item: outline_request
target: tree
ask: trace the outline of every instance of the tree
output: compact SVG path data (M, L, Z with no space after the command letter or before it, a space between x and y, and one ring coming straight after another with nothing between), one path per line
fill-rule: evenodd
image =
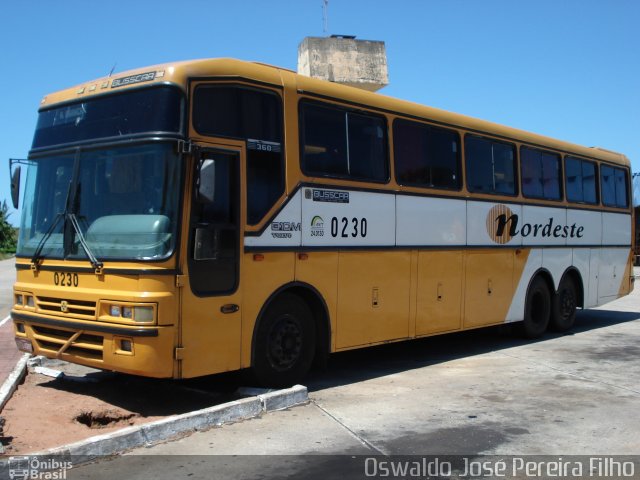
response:
M10 215L9 208L5 199L0 206L0 250L4 252L15 252L16 247L15 228L9 223L8 218Z

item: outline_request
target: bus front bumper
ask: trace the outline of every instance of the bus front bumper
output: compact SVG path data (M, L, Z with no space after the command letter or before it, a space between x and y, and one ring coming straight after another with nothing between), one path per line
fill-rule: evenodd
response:
M95 368L151 377L162 378L174 377L174 358L173 354L175 334L174 326L158 326L144 327L108 324L103 322L60 319L12 311L16 343L19 350L49 358L59 359Z

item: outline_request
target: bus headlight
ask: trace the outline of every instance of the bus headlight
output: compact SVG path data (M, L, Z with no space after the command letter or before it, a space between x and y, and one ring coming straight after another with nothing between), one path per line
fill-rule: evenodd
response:
M35 300L33 294L23 293L16 293L14 297L14 307L22 307L35 308Z
M109 303L107 304L103 304L101 309L102 313L100 320L107 321L119 320L124 322L147 323L154 323L156 320L156 310L155 305L116 304Z
M150 306L134 306L133 309L133 318L135 322L147 322L145 323L151 322L155 320L154 315L154 308Z

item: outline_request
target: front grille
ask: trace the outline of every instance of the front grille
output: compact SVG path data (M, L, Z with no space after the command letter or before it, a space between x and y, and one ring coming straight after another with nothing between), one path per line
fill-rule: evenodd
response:
M52 354L64 359L64 355L71 355L90 360L103 360L103 337L99 335L84 333L80 333L74 340L73 338L78 332L48 327L33 325L34 339L40 349L48 351Z
M47 297L36 297L36 307L38 312L64 317L72 317L80 319L87 319L92 320L96 318L96 302L85 301Z

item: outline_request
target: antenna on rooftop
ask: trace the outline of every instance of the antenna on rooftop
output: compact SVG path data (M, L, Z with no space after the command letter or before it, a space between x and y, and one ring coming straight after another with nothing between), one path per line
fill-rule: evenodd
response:
M323 13L323 32L327 34L328 28L328 6L329 0L323 0L323 7L322 5Z
M112 75L117 65L117 62L116 62L111 69L107 77L110 78Z

